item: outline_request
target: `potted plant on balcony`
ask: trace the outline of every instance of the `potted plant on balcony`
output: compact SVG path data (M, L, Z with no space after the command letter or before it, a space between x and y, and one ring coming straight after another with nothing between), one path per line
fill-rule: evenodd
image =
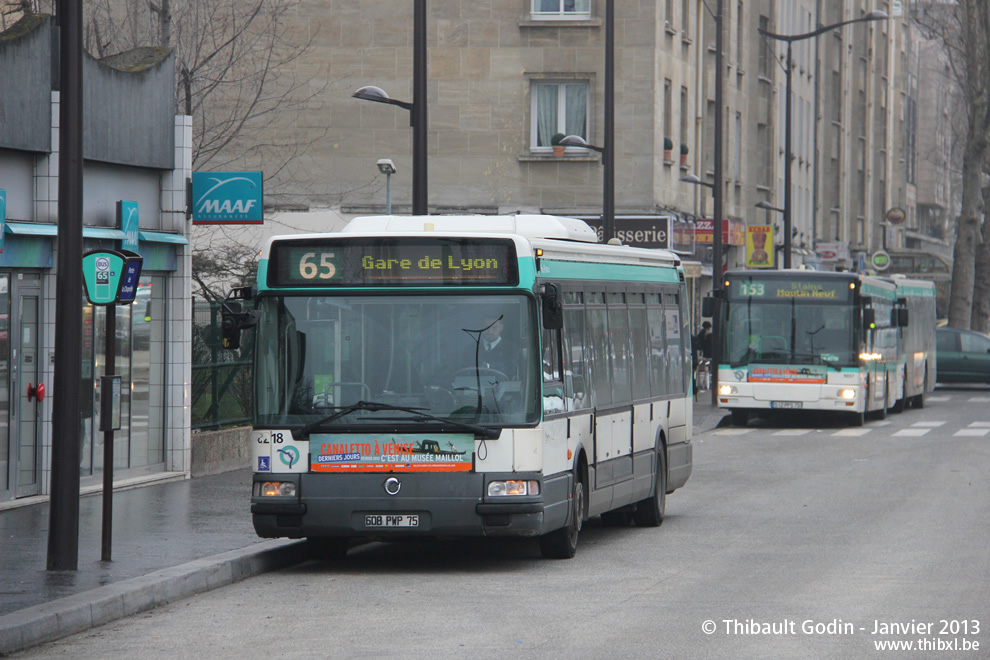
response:
M561 133L556 133L552 135L550 142L553 149L553 155L556 157L560 157L564 155L565 145L559 144L561 140L566 136Z
M689 150L686 144L682 143L680 146L680 166L687 166L687 157Z
M664 137L663 142L663 159L666 163L672 161L672 154L673 144L672 140L668 137Z

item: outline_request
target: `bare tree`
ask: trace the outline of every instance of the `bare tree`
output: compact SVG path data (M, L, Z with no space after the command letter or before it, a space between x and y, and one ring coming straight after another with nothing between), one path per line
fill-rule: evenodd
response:
M326 80L325 71L301 70L316 34L291 29L289 19L299 0L96 0L86 4L86 45L97 57L151 44L175 49L177 112L193 116L193 166L200 170L219 170L236 162L238 167L264 170L266 181L277 181L282 170L318 136L309 131L304 140L293 136L281 137L270 129L275 114L320 110L320 98L329 83L313 84L313 80Z
M954 3L931 2L922 4L915 18L920 27L943 44L954 77L963 95L967 125L962 158L962 200L953 253L952 287L949 306L949 326L967 328L974 324L987 323L984 300L990 302L990 278L985 274L978 277L976 272L990 273L990 256L987 252L981 226L985 206L982 182L990 148L990 4L982 0L959 0ZM984 318L974 317L974 310Z
M215 301L222 300L231 287L252 285L256 280L258 248L242 245L234 241L216 242L205 248L194 248L192 258L192 278L198 290L193 293L207 300Z

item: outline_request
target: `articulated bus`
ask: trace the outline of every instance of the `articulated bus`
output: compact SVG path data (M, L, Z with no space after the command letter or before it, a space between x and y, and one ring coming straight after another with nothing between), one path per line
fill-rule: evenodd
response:
M921 406L924 393L934 387L934 307L934 292L917 282L898 284L894 280L851 273L835 273L800 270L726 272L720 297L705 306L721 299L718 407L730 410L734 424L745 425L751 415L768 416L788 410L817 410L843 413L854 426L862 426L867 415L884 418L888 409L902 411L908 397ZM917 331L909 324L909 309L916 311ZM909 377L905 378L906 350L910 356Z
M273 237L262 251L256 288L234 290L225 303L224 341L237 347L240 328L255 326L252 523L260 537L307 538L327 556L343 557L352 539L397 540L410 537L483 536L538 537L544 557L572 558L584 520L600 515L606 524L656 526L662 522L667 494L684 485L692 469L691 357L683 269L674 253L597 243L596 234L580 220L547 216L385 216L353 219L340 233Z

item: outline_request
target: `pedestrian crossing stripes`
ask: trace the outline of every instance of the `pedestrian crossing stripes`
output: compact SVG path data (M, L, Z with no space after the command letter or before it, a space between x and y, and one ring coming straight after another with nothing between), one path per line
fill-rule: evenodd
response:
M930 402L946 402L950 400L950 397L946 396L929 396L925 399Z
M869 433L871 429L865 428L846 428L848 429L843 429L830 435L837 436L861 436Z
M967 428L956 431L953 435L963 437L982 437L990 433L990 428Z
M931 428L911 428L907 429L902 429L897 431L892 435L897 436L907 436L918 437L923 436L932 430Z
M815 431L820 431L824 429L796 428L770 429L728 427L715 430L715 435L724 436L741 436L753 433L763 436L768 435L780 437L800 437ZM938 437L946 437L948 429L939 429L948 423L944 420L914 422L910 427L893 431L890 435L894 437L923 437L933 430L939 430ZM828 435L839 437L859 437L864 436L881 427L892 424L888 421L871 422L867 427L850 427L836 430ZM953 431L952 435L956 437L983 437L990 436L990 421L977 421L969 424L967 428L960 429Z
M990 402L990 397L972 397L967 400L970 402L977 403L981 403Z

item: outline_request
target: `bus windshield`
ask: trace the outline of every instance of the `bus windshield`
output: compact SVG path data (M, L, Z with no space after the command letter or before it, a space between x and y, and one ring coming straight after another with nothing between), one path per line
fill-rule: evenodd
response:
M858 353L855 349L853 326L853 305L789 299L772 301L744 298L731 301L727 321L725 343L726 351L725 358L733 367L757 362L761 363L806 365L819 364L838 368L858 365Z
M356 427L369 430L399 429L408 432L451 420L450 430L463 432L456 422L492 426L536 424L540 415L538 325L534 300L524 295L474 295L375 296L319 295L264 297L258 302L262 316L257 326L255 383L256 425L313 425L320 430L339 430ZM373 402L382 406L360 406L341 415L333 414L360 402Z

